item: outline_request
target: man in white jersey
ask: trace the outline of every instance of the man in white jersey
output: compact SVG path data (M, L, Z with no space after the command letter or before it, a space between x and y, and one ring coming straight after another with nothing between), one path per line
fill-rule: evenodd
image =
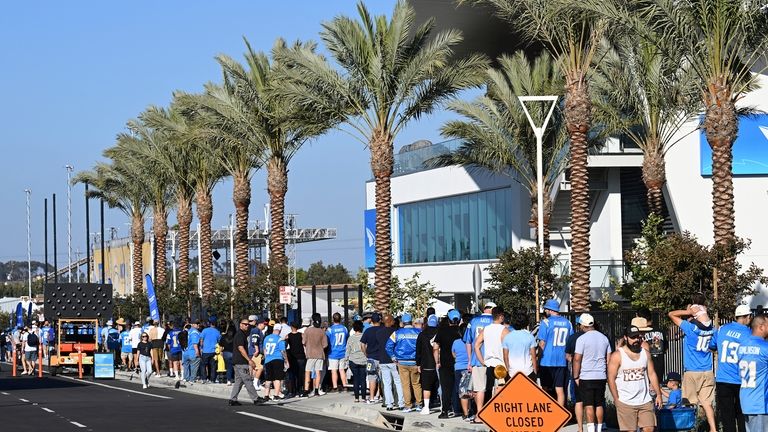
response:
M630 326L624 332L624 345L612 353L608 365L607 380L616 408L620 431L635 432L639 428L644 432L653 432L656 425L656 419L654 409L654 402L650 396L649 383L656 395L655 406L660 409L663 404L662 397L657 378L649 352L642 348L643 337L640 329L635 326Z

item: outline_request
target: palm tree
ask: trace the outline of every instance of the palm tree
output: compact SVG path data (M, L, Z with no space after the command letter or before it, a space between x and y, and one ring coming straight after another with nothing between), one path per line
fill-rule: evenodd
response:
M300 105L291 103L288 99L272 96L273 90L281 85L280 63L273 61L264 53L254 51L246 39L246 50L245 56L247 68L225 54L216 57L224 72L224 80L221 86L209 84L206 88L206 95L195 99L196 104L213 123L205 125L215 135L211 138L222 143L223 151L219 151L223 165L235 180L233 197L237 211L238 228L236 251L238 255L238 278L243 288L247 282L247 230L248 208L250 201L250 180L254 167L266 166L268 191L270 198L270 263L273 284L280 285L286 281L278 280L285 272L280 270L286 268L284 215L285 199L288 188L288 166L291 159L306 141L323 133L333 125L331 117L316 117L303 111ZM275 50L288 50L283 40L277 40ZM313 49L313 44L298 44L290 49Z
M660 47L672 46L682 50L684 60L698 79L694 81L704 109L704 118L701 125L712 151L713 212L715 244L729 247L735 240L735 224L732 170L732 146L738 134L738 122L739 110L735 103L758 85L759 73L765 71L768 66L768 15L764 1L752 0L691 0L683 2L672 0L638 0L628 4L622 1L588 0L583 5L598 12L635 31L639 36L652 42L659 39L662 43Z
M168 176L174 192L173 200L177 205L178 245L179 254L178 265L178 280L181 285L187 285L189 278L190 228L192 220L192 206L195 190L195 180L192 174L190 150L191 146L185 145L185 136L184 119L178 111L156 107L150 107L138 117L144 124L154 124L163 127L164 139L150 141L148 151L144 156L152 160L161 167Z
M650 213L663 216L663 187L666 181L665 156L668 150L687 135L677 136L684 124L695 118L701 108L695 92L695 78L683 59L680 51L672 47L662 50L649 41L623 36L614 44L603 42L595 76L596 108L610 118L614 131L624 134L644 152L642 177L647 189L647 200Z
M442 129L443 135L464 140L463 144L454 152L438 157L428 163L438 166L461 165L480 168L509 176L522 185L530 194L532 206L530 223L538 227L537 209L536 139L518 99L521 95L549 95L562 89L562 77L555 62L545 53L530 61L521 50L513 56L505 55L498 59L498 68L490 68L487 72L487 93L473 101L455 101L448 104L448 108L466 119L447 122ZM543 142L544 168L543 174L544 215L544 253L549 256L549 222L552 210L550 194L567 165L567 142L561 110L556 109L545 133ZM531 109L532 118L540 125L546 115L546 111Z
M358 3L359 20L341 16L323 24L321 39L341 70L327 63L324 58L305 48L277 51L277 57L286 64L286 81L277 92L282 97L287 97L314 113L332 118L344 116L350 133L370 149L372 170L375 181L376 209L376 259L375 274L376 310L388 311L392 273L391 250L391 191L390 178L393 172L394 154L393 143L398 133L411 121L431 112L465 88L479 85L488 62L477 54L461 60L452 60L453 48L463 40L459 32L452 30L433 35L433 19L416 28L414 9L404 1L399 0L389 20L384 16L372 17L364 4Z
M155 241L154 265L155 271L155 284L162 286L167 285L167 262L166 251L168 228L167 218L169 209L173 201L174 189L171 174L158 159L160 155L154 154L161 149L168 149L167 136L153 129L149 128L139 120L128 121L127 127L129 132L118 135L117 145L109 149L105 153L109 158L124 160L136 165L144 174L144 182L153 212L153 230Z
M99 162L92 170L78 173L73 179L73 183L87 183L94 187L89 192L89 196L102 199L112 208L117 208L131 218L131 238L133 247L132 256L132 283L133 289L143 289L143 253L142 248L145 236L144 227L144 216L149 203L149 199L144 183L144 174L139 165L131 159L114 159L109 163ZM109 149L104 154L111 153Z
M214 284L213 277L213 262L211 236L211 223L213 212L212 192L214 187L224 176L225 172L216 153L219 148L208 138L212 135L202 126L205 122L201 119L201 115L190 102L190 95L180 92L176 92L170 111L177 114L162 115L161 109L146 113L146 120L151 126L165 133L176 134L180 139L178 150L185 154L185 159L189 166L189 186L194 185L195 195L195 201L200 228L199 234L200 240L199 258L201 262L201 290L205 300L209 301L213 293Z
M571 280L571 308L578 313L590 309L590 238L589 192L587 159L588 153L588 137L592 124L592 104L589 87L595 53L600 41L605 33L605 24L586 12L575 7L575 3L569 0L464 0L471 3L489 4L494 7L499 16L509 21L510 25L524 34L532 41L539 42L558 60L560 70L564 77L565 102L564 109L565 126L570 140L571 226L572 239Z

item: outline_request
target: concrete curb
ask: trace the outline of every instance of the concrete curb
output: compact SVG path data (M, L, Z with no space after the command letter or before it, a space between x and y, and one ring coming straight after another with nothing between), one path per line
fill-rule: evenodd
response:
M434 412L428 416L423 416L416 412L407 414L397 411L388 412L378 404L372 405L352 403L350 393L337 394L331 393L319 398L313 397L302 399L294 398L280 403L269 403L269 405L341 419L383 429L394 430L395 428L389 418L402 425L402 430L408 431L431 432L468 432L489 431L484 425L476 425L463 422L460 418L456 418L447 420L437 419L438 413ZM225 400L230 398L231 386L220 384L204 384L181 381L180 387L177 391ZM154 375L149 379L150 387L170 389L175 389L176 380L164 375L160 376ZM121 371L116 371L115 378L122 381L131 381L140 386L139 375Z

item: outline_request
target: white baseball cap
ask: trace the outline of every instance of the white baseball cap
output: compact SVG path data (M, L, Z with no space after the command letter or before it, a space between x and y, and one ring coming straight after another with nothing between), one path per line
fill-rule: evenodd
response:
M590 327L594 325L594 317L588 313L584 313L579 316L579 324L585 326Z
M750 307L747 305L743 304L738 306L737 307L734 314L735 318L736 317L751 315L752 312Z
M275 324L273 328L273 331L281 331L282 329L282 325L280 324Z
M498 307L497 306L494 302L487 302L483 307L483 309L492 308Z

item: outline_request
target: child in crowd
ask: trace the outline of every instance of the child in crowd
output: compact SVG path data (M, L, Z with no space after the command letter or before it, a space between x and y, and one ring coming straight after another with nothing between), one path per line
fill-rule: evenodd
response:
M706 299L702 293L696 293L692 295L692 304L687 307L692 317L691 322L701 329L704 330L712 330L712 321L708 315L707 308L703 303L706 303Z
M682 404L681 378L680 374L676 372L671 372L667 374L666 383L666 388L669 390L662 390L662 392L668 399L668 400L664 407L667 408L674 408Z

